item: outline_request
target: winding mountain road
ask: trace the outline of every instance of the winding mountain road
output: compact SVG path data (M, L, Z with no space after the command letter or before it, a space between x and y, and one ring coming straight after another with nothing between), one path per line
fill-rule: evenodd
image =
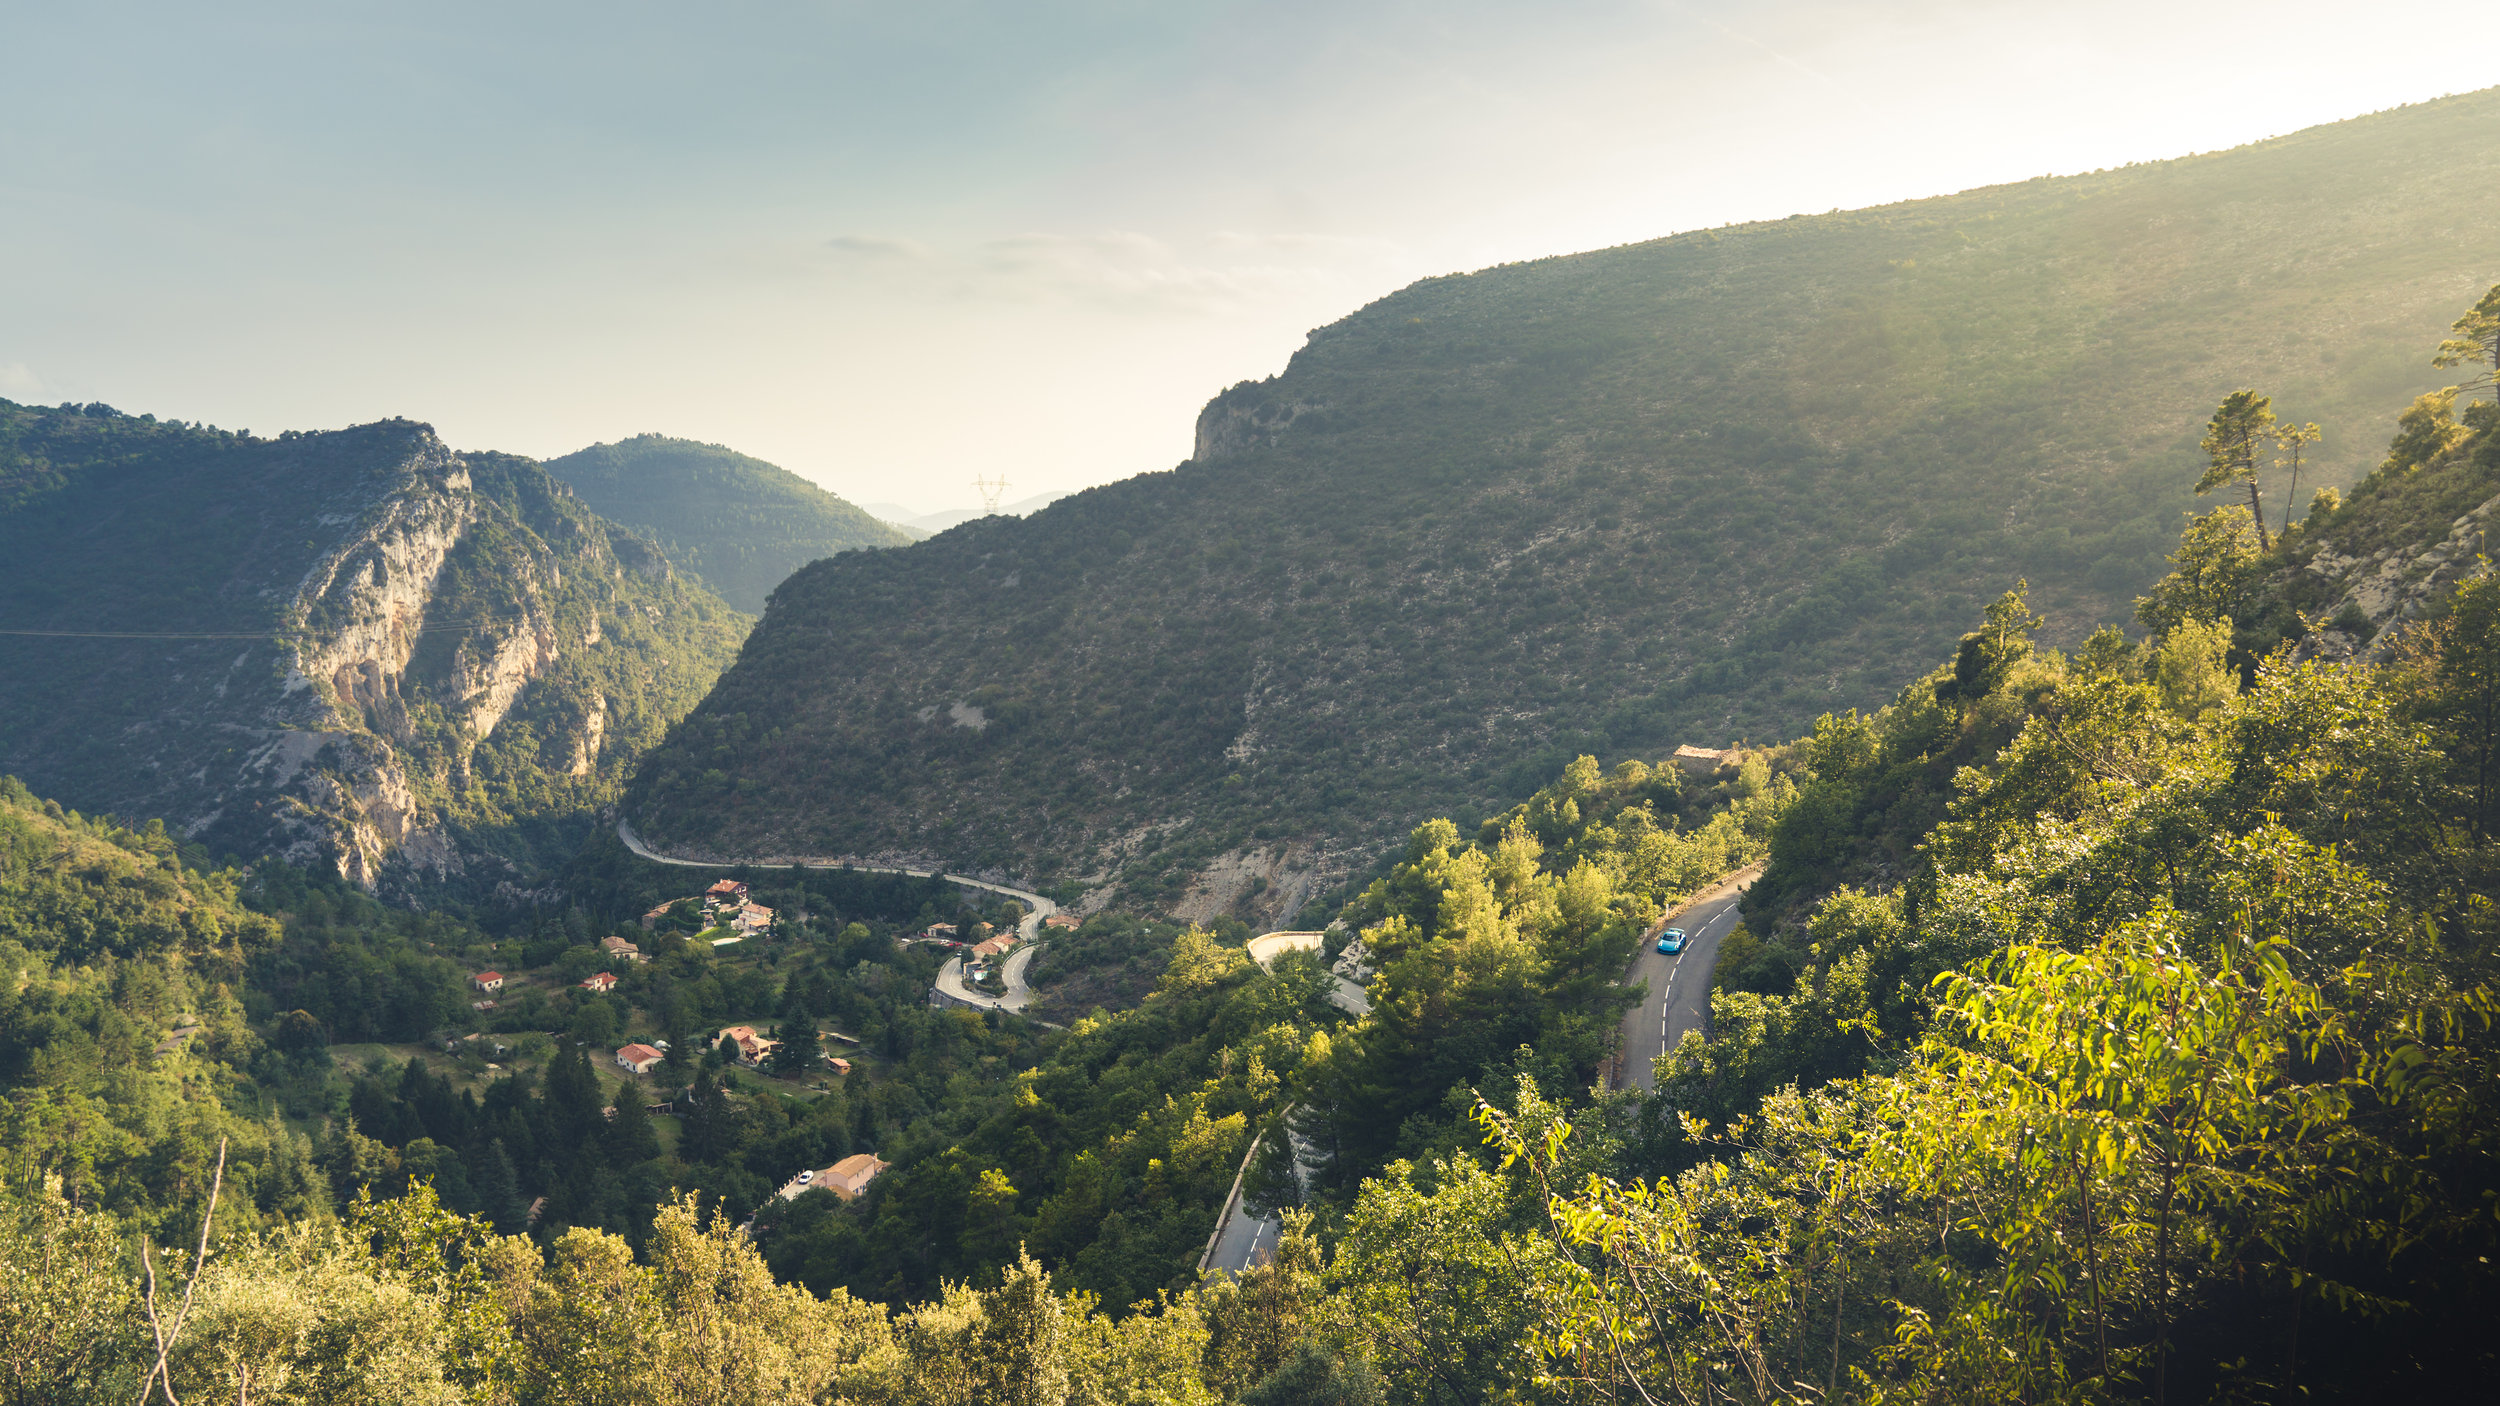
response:
M1058 911L1057 903L1038 894L964 876L907 869L862 866L835 859L790 858L776 861L738 860L712 861L682 859L658 853L646 845L626 820L619 819L617 836L638 858L673 866L717 869L739 867L785 870L803 868L848 869L854 872L896 874L917 878L939 878L951 883L996 893L1025 903L1027 911L1017 928L1020 946L1003 967L1006 995L994 998L963 981L963 956L954 956L938 974L936 990L946 1001L970 1007L1020 1013L1029 1005L1034 995L1023 979L1043 922Z
M1249 956L1263 968L1271 967L1276 956L1286 951L1301 950L1321 951L1325 938L1325 933L1304 931L1279 931L1252 938L1247 945ZM1328 998L1341 1009L1359 1017L1368 1014L1370 1007L1365 987L1333 969L1330 974L1335 986Z
M1737 923L1739 902L1745 889L1762 874L1759 865L1733 873L1699 894L1644 935L1641 949L1625 978L1625 985L1646 982L1644 1001L1624 1016L1614 1086L1655 1090L1655 1058L1678 1043L1687 1032L1707 1030L1712 975L1722 938ZM1688 933L1683 952L1670 956L1656 952L1657 935L1671 925Z

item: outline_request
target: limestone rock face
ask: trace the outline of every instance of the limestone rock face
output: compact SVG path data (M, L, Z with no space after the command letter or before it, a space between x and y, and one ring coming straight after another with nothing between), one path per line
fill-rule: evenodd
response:
M679 580L655 545L596 517L528 459L452 452L427 426L401 420L270 442L77 410L33 411L0 403L0 446L37 446L53 481L0 511L0 588L65 637L0 642L0 766L67 804L133 818L161 817L218 855L274 855L376 888L503 878L550 816L586 823L639 753L708 689L750 623L699 586ZM121 638L160 625L163 639Z
M2304 654L2314 658L2380 660L2386 658L2404 635L2404 626L2432 612L2467 576L2481 569L2481 560L2490 550L2487 535L2500 511L2500 496L2493 496L2454 519L2444 535L2433 540L2385 547L2362 557L2343 555L2330 548L2319 550L2302 568L2336 593L2335 602L2319 615L2327 624L2303 643Z
M1272 378L1265 382L1242 382L1215 397L1202 410L1195 424L1192 462L1217 463L1272 444L1299 419L1322 409L1279 394Z

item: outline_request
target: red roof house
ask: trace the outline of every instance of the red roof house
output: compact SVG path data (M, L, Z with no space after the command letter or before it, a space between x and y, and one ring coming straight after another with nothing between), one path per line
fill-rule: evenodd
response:
M730 1043L735 1047L738 1062L751 1068L759 1066L777 1046L778 1042L763 1037L750 1026L741 1025L726 1028L719 1039Z

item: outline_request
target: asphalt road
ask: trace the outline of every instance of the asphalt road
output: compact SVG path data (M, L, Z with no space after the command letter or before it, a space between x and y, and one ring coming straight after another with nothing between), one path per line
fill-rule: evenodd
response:
M994 997L970 985L963 977L964 958L960 955L951 958L937 975L937 990L955 1003L978 1008L992 1008L1021 1013L1034 997L1024 978L1025 970L1038 948L1024 944L1010 954L1003 966L1004 996Z
M1205 1258L1203 1271L1237 1275L1272 1259L1281 1235L1281 1221L1273 1216L1252 1216L1241 1203L1234 1201L1228 1204L1222 1225L1210 1252Z
M937 991L961 1005L1021 1013L1033 997L1023 978L1044 920L1056 913L1059 905L1044 896L999 884L955 875L912 870L848 865L858 872L901 874L917 878L938 877L955 884L1001 894L1024 903L1027 911L1019 924L1020 946L1004 966L1003 977L1007 989L1005 997L992 997L964 983L961 956L951 959L937 977ZM846 862L837 859L761 861L751 860L697 861L663 855L648 848L626 821L620 820L617 830L620 840L636 855L649 861L676 866L719 869L742 865L763 869L820 868L842 866Z
M1271 966L1276 956L1285 951L1321 949L1326 934L1318 932L1274 932L1254 938L1248 943L1248 954L1263 968ZM1335 984L1329 999L1341 1009L1359 1017L1369 1012L1368 996L1365 987L1333 971L1331 977Z
M1707 1028L1712 972L1722 938L1738 921L1737 905L1743 891L1761 872L1756 868L1730 875L1645 935L1642 948L1625 977L1625 985L1647 982L1643 1001L1625 1015L1619 1046L1621 1054L1614 1086L1655 1089L1654 1059L1689 1032ZM1688 934L1684 950L1673 957L1656 952L1657 934L1666 927L1680 927Z

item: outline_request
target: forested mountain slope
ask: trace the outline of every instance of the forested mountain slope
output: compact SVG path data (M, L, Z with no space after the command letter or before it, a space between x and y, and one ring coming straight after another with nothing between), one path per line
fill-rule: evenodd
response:
M2328 433L2307 480L2349 482L2384 440L2387 410L2437 382L2423 349L2500 268L2488 231L2500 222L2500 91L2396 110L2229 152L1864 210L1723 229L1422 282L1318 332L1278 378L1233 388L1206 407L1189 463L1066 499L1026 520L979 520L908 548L820 561L785 584L739 664L645 767L627 805L646 839L694 853L917 854L1029 873L1120 873L1136 895L1208 912L1238 898L1277 917L1429 813L1482 814L1523 793L1577 751L1658 755L1676 744L1792 734L1825 708L1886 697L1940 654L2008 581L2027 576L2055 640L2124 614L2174 539L2203 416L2225 390L2256 383Z
M647 434L611 444L598 445L545 462L546 471L568 484L597 514L655 537L671 560L741 611L761 613L773 588L807 562L857 548L901 546L914 537L786 470L717 445Z
M373 885L389 875L496 882L518 861L569 855L632 761L701 695L737 648L750 620L676 573L653 544L595 516L530 460L490 453L452 454L426 426L401 420L272 440L124 415L100 405L43 409L0 402L0 602L0 768L83 810L157 818L216 855L282 854Z

